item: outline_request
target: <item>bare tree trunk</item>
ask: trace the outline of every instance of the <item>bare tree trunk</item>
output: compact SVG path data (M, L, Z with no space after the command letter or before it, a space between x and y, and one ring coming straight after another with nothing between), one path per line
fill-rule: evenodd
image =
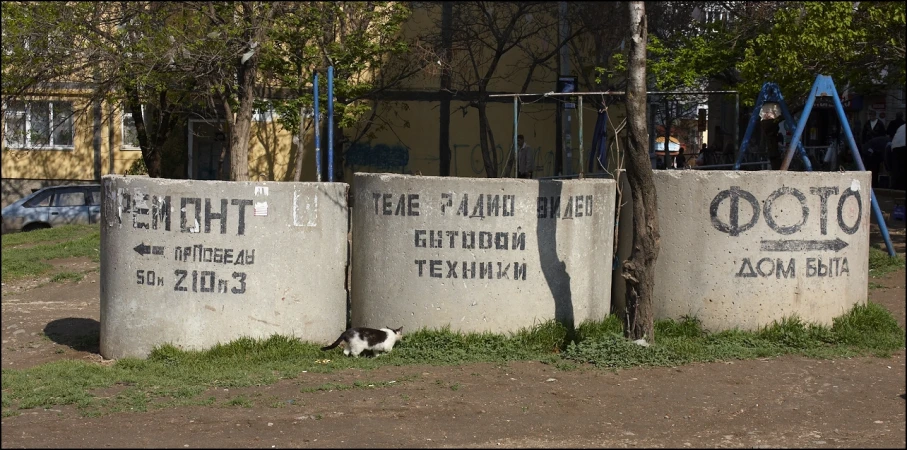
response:
M249 146L254 95L253 89L256 73L257 57L253 56L246 64L240 64L238 71L239 86L238 90L239 98L239 107L232 124L229 143L231 152L230 158L231 172L231 181L249 181Z
M300 106L300 118L298 134L298 139L299 139L297 148L295 169L294 176L294 181L298 182L301 180L303 164L305 131L304 108Z
M249 181L249 150L254 96L254 91L262 48L262 44L278 4L270 5L262 17L257 19L254 2L243 2L241 6L244 24L249 29L245 36L246 45L245 49L249 57L245 53L237 63L237 90L239 107L231 124L230 149L231 179L235 181ZM264 7L260 3L256 7Z
M479 100L477 104L479 125L479 140L487 178L497 178L497 167L496 163L492 158L492 153L493 149L489 149L488 134L488 122L487 117L486 104L483 100Z
M170 114L166 114L164 109L157 110L149 105L148 116L153 117L155 112L162 117L159 126L155 128L148 127L142 109L142 104L137 90L132 87L126 87L127 105L133 118L143 158L149 177L156 178L162 177L161 148L168 135L172 122ZM162 108L166 108L166 92L161 93Z
M496 176L500 176L499 169L502 162L498 160L498 155L496 149L496 145L494 139L493 131L490 126L490 122L486 112L485 121L485 129L486 131L494 169L495 169Z
M646 117L646 57L647 29L644 2L634 0L630 5L630 46L627 97L627 111L629 130L627 141L627 175L633 202L633 246L630 257L622 266L622 275L626 281L626 305L625 336L632 340L645 339L650 342L654 340L653 300L655 273L655 264L659 250L659 236L656 207L657 201L647 146L648 136Z

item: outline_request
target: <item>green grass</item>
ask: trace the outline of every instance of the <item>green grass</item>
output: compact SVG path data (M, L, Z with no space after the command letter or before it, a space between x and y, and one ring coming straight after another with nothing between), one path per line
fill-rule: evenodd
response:
M32 408L49 408L60 405L75 405L87 417L122 411L145 411L182 405L214 405L226 407L272 406L273 400L241 396L214 402L208 389L270 385L282 379L297 379L304 371L326 373L349 368L372 369L381 366L397 366L414 364L455 365L478 362L503 363L520 360L536 360L567 370L586 365L614 369L636 366L675 366L689 363L777 356L791 354L828 358L868 355L886 357L904 346L904 333L887 310L873 303L856 307L827 326L806 324L796 318L789 318L757 331L705 332L693 317L678 321L656 321L656 342L647 348L629 342L622 337L620 321L614 315L600 322L584 323L572 333L552 320L510 335L453 332L448 329L436 330L423 329L409 334L391 353L375 358L351 358L343 356L341 351L322 352L317 345L278 335L265 339L243 338L202 351L182 351L170 345L158 346L147 359L122 359L109 366L70 360L56 361L28 369L2 371L2 407L4 418ZM410 380L399 378L391 380L358 381L352 384L331 383L299 387L302 394L333 390L388 388ZM440 386L456 391L462 386L438 380ZM116 395L98 393L115 389Z
M53 265L48 262L55 259L79 257L89 257L95 262L99 262L100 230L97 225L69 225L46 229L24 233L16 233L4 235L0 248L2 248L2 267L2 282L25 278L38 277L47 274L53 270ZM74 275L62 275L71 279Z
M55 274L51 279L51 282L66 282L70 281L77 282L81 280L85 274L66 271L64 271Z
M716 333L705 332L695 318L656 321L656 342L647 348L625 341L618 317L584 323L572 331L552 320L508 335L488 333L459 333L446 329L413 331L389 354L376 358L347 358L338 350L322 352L318 345L279 335L264 339L243 338L202 351L182 351L171 345L157 346L147 359L125 358L107 366L82 361L60 360L24 370L2 370L2 417L8 417L29 409L74 405L86 416L188 405L247 408L257 405L274 406L274 399L258 399L242 395L219 400L212 396L210 389L270 385L282 379L295 379L304 372L327 373L350 368L367 369L415 364L456 365L479 362L540 361L565 371L585 366L614 369L638 366L674 366L688 363L778 356L788 354L827 358L867 355L886 357L904 346L905 334L887 310L873 303L855 307L828 326L808 325L793 316L756 331L733 330ZM58 258L89 257L98 262L99 234L98 226L69 226L4 236L2 243L2 280L45 275L54 267L47 262ZM407 379L360 381L350 384L329 383L315 386L299 386L302 394L332 390L389 388L409 380ZM903 256L889 258L885 252L871 247L869 254L870 273L874 278L904 267ZM62 271L52 277L53 282L75 280L83 274ZM462 387L439 380L439 386L455 391Z
M874 247L869 247L869 275L873 278L879 278L891 272L905 267L905 256L901 254L893 257L889 256L887 252Z

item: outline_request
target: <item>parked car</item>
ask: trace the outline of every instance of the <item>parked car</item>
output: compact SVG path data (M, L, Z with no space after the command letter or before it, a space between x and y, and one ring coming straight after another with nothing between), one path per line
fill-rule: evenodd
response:
M46 228L69 224L94 224L99 222L100 215L101 187L98 183L87 185L76 185L54 186L40 189L2 209L2 234Z

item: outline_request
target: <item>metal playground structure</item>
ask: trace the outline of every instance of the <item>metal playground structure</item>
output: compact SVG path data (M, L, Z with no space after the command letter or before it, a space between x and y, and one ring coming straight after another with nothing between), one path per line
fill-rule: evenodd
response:
M806 171L812 171L812 166L801 142L802 137L806 124L817 98L826 101L831 100L846 137L853 158L859 171L866 171L844 111L842 103L831 77L819 74L816 78L789 144L780 170L787 171L795 153L799 155ZM580 169L578 174L565 174L544 178L547 179L582 178L586 175L583 169L584 154L583 115L583 96L595 95L604 96L626 96L626 91L604 91L600 92L551 92L539 94L496 94L489 97L513 97L513 161L519 161L519 150L517 142L519 117L519 103L521 97L576 97L578 110L578 129ZM744 137L737 152L737 157L734 163L701 167L714 169L724 167L738 171L742 166L751 165L765 166L762 162L749 163L743 162L757 120L767 116L759 113L763 107L777 105L787 123L795 123L776 83L765 83L760 91ZM890 256L896 256L885 221L878 204L874 190L870 187L872 209ZM739 116L739 93L735 91L647 91L647 96L662 95L689 95L736 94L735 111ZM599 163L603 169L607 167L606 155L607 145L599 138L599 128L597 125L590 162L590 169L593 160ZM666 162L670 153L668 145L670 141L669 135L664 138L664 151ZM569 149L565 147L563 156L566 160L565 169L569 172ZM649 135L650 147L652 147L655 135L654 130L650 130ZM739 141L739 128L736 137L735 142ZM514 164L514 177L518 167ZM603 176L603 174L588 174L592 176ZM607 107L603 112L607 118ZM612 129L616 134L621 130L614 130L612 125Z

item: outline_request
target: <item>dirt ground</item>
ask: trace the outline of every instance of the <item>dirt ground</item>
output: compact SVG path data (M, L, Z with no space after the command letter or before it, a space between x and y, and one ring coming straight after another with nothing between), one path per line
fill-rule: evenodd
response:
M467 365L451 367L416 366L388 367L372 371L350 370L329 374L304 373L270 386L207 392L221 400L244 395L254 401L254 407L184 407L83 419L74 407L24 411L21 415L2 419L2 447L213 447L435 447L673 447L866 447L905 448L905 350L901 350L889 359L871 357L833 360L787 357L658 368L639 368L617 371L582 369L565 372L537 362ZM42 284L38 282L4 284L2 295L2 369L23 368L63 358L98 361L99 314L99 275L95 270L79 282ZM903 269L871 282L870 299L892 311L901 326L905 327L905 273ZM328 382L350 384L359 381L373 382L378 388L301 392ZM904 253L904 221L887 221L897 252ZM83 260L61 261L69 271L90 270L93 263ZM897 198L879 195L880 206L887 213ZM883 242L874 225L871 240L874 246Z

